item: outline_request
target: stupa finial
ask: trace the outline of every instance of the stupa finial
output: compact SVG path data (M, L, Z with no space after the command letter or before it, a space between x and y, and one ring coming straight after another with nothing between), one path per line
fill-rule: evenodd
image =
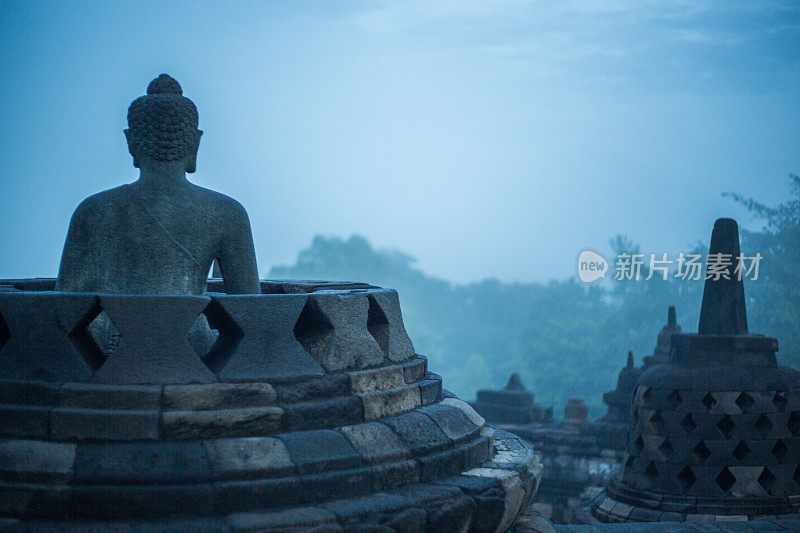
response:
M518 373L513 373L510 377L506 386L505 385L505 390L525 390L525 387Z
M709 251L707 270L698 329L700 335L743 335L748 333L743 284L740 274L736 268L740 255L740 249L737 223L733 219L721 218L716 221L713 229Z

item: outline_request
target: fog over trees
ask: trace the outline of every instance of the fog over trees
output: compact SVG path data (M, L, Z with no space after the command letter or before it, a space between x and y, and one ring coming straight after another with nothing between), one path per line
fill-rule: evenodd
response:
M374 248L364 237L354 235L347 238L317 235L309 247L300 252L294 265L274 266L267 275L274 278L347 279L364 281L399 290L406 326L418 353L429 356L432 371L442 374L446 388L466 399L473 399L477 389L502 387L512 372L518 372L540 403L553 404L559 417L567 398L584 398L596 417L603 413L602 393L613 387L628 350L633 350L637 364L655 348L657 334L665 323L669 304L677 306L678 322L685 332L696 331L704 281L681 280L671 275L665 282L659 274L646 281L648 270L645 261L640 281L614 281L612 263L608 283L584 284L575 277L543 283L508 283L492 279L461 285L430 276L416 268L413 256L401 251ZM797 278L800 267L800 177L792 175L792 197L774 207L733 193L725 193L733 201L743 205L763 224L761 228L741 229L742 255L762 254L758 279L745 281L750 331L779 338L779 362L800 367L800 285ZM610 243L616 253L638 253L640 249L633 238L617 234ZM706 255L708 233L685 250Z

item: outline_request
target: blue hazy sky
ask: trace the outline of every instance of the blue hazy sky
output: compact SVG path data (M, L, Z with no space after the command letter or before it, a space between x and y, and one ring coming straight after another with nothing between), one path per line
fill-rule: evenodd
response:
M607 240L619 232L632 236L646 252L678 252L709 236L715 217L732 215L753 226L745 211L720 195L728 189L775 204L789 193L787 173L800 173L800 7L796 1L520 1L422 0L404 2L0 2L0 277L55 276L70 214L84 196L136 179L122 134L128 105L161 71L174 75L198 106L203 137L194 182L238 198L250 213L261 274L274 264L290 263L315 234L363 234L379 247L397 248L415 255L425 272L460 282L489 277L526 281L574 276L576 258L584 247L607 251Z

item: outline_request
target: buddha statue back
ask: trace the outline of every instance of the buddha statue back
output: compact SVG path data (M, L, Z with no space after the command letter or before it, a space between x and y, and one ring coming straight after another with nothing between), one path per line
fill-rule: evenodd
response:
M242 205L228 196L191 184L185 174L195 172L197 152L202 131L198 129L198 114L194 103L183 95L178 81L163 73L149 84L146 95L134 100L128 109L128 129L124 130L135 167L141 170L137 181L90 196L79 205L71 220L62 256L56 288L61 291L136 294L201 294L205 292L208 273L214 259L219 263L227 292L233 294L260 293L253 241L248 216Z

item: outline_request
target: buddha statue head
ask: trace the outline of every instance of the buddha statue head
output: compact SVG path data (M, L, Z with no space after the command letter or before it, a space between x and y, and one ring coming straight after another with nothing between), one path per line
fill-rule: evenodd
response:
M191 100L183 95L181 86L175 79L166 74L161 74L147 85L147 94L134 100L129 107L127 115L128 127L124 131L134 166L139 169L143 160L147 158L157 161L185 161L185 172L192 173L196 170L196 158L202 131L198 129L198 115L197 108Z

